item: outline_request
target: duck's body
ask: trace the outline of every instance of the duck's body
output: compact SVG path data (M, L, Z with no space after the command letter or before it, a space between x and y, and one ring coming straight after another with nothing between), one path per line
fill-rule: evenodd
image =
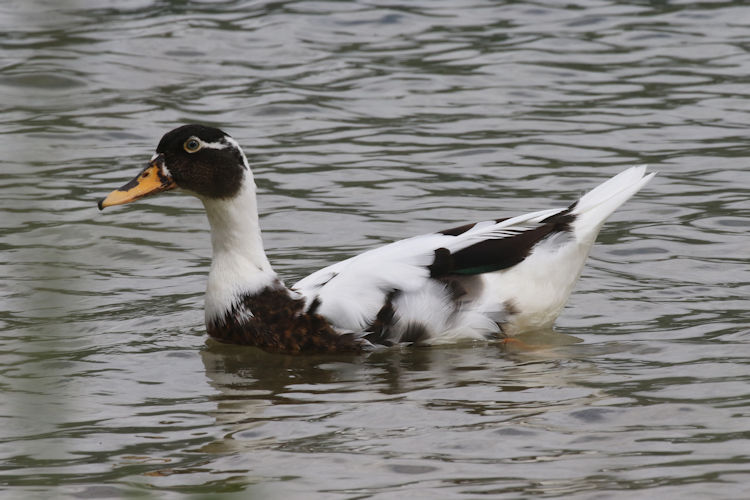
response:
M206 297L206 324L209 335L223 342L251 345L280 352L353 351L400 343L441 343L465 339L489 339L552 326L567 300L602 224L608 216L653 177L642 167L632 167L592 190L567 208L546 210L503 220L481 222L402 240L361 254L313 273L288 290L273 270L263 250L253 177L244 154L233 139L218 129L190 124L165 134L149 166L139 176L100 202L100 207L124 203L155 192L179 187L203 200L211 227L213 256Z

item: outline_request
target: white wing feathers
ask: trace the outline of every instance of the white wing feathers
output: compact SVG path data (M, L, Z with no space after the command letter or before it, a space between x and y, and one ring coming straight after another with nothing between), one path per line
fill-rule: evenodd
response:
M498 323L505 323L511 313L515 323L551 324L564 304L601 226L608 216L654 176L645 174L645 165L630 168L593 189L568 208L544 210L498 221L484 221L437 233L418 236L395 242L366 252L318 271L298 282L293 288L305 298L307 307L312 307L338 328L356 332L368 331L381 314L390 313L392 325L400 324L400 331L391 331L398 341L413 334L406 333L409 322L417 324L437 341L459 337L475 337L499 330ZM480 292L460 298L464 287L479 287ZM446 279L454 281L458 288L451 290Z
M328 318L335 318L335 325L340 328L353 331L362 331L370 325L385 301L387 294L394 290L412 291L424 286L430 275L427 266L433 261L434 248L439 248L448 237L440 234L431 234L402 240L374 249L320 270L299 281L293 288L304 296L308 306L317 298L320 304L317 312Z
M454 236L438 233L422 235L398 241L363 253L320 270L299 281L293 288L304 296L309 306L316 298L319 304L317 312L333 320L337 327L353 331L361 331L371 325L390 292L398 290L408 296L422 290L422 295L433 288L427 285L431 275L428 267L434 262L436 249L443 248L455 252L482 241L512 238L536 227L539 222L566 209L554 209L527 214L498 222L492 221L479 222L464 233Z

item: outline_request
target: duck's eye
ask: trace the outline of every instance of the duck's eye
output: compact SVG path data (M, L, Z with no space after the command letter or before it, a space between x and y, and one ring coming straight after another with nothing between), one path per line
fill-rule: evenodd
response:
M189 139L184 143L184 149L189 153L194 153L201 149L201 142L197 139L193 137Z

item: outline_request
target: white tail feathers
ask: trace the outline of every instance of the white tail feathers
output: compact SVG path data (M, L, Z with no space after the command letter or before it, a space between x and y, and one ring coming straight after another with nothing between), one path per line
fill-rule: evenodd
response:
M594 237L599 228L608 217L621 205L652 179L655 173L646 174L646 164L629 168L598 186L581 197L578 201L572 212L577 217L574 225L578 234L582 237L592 233Z

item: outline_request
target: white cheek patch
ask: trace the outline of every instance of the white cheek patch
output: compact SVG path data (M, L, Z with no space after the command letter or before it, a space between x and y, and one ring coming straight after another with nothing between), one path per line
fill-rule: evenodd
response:
M150 160L150 162L153 162L159 155L159 153L155 152L152 156Z

